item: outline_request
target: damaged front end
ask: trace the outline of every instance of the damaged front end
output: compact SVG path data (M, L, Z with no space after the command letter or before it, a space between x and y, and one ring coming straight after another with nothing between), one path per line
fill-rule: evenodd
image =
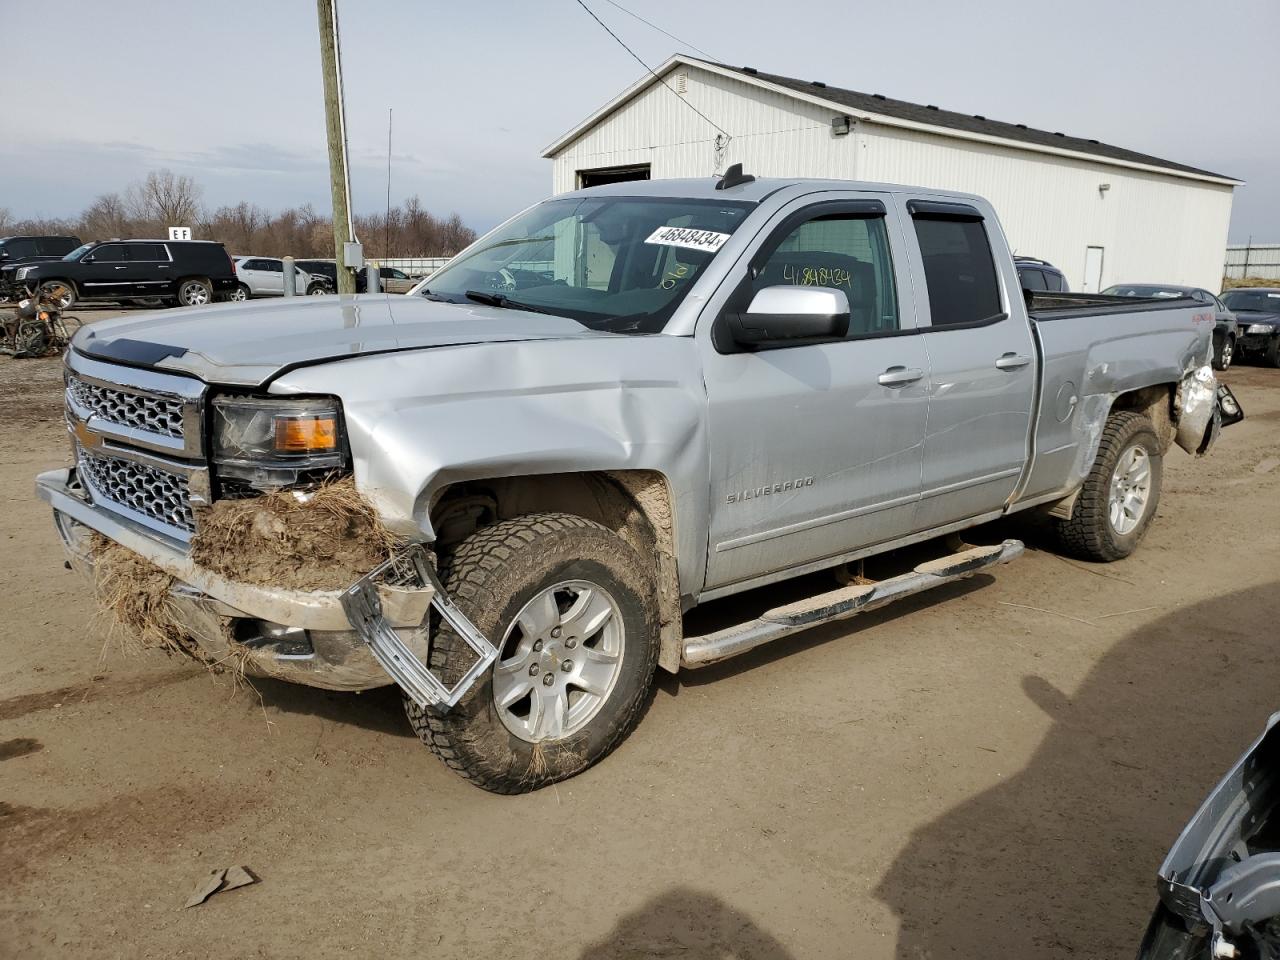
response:
M103 363L70 352L67 363L67 417L76 466L39 475L36 492L53 507L56 526L75 567L94 575L99 599L136 643L185 654L211 665L230 665L238 671L335 690L362 690L398 682L420 706L449 707L490 667L497 653L443 593L426 547L391 534L356 487L350 471L337 399L208 395L208 386L193 379ZM448 688L427 669L432 622L445 621L476 649L477 664L460 683Z
M1160 901L1138 954L1139 960L1191 960L1195 958L1280 958L1280 715L1271 716L1266 730L1217 786L1184 829L1158 871L1157 884Z

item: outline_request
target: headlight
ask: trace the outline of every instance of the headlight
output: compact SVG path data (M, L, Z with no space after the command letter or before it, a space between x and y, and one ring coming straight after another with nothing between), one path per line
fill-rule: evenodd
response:
M15 274L15 279L20 280L24 279L31 272L32 268L30 267L20 267Z
M220 476L247 480L257 489L271 489L297 482L303 472L342 468L347 463L339 406L336 398L271 398L223 396L212 400L214 461Z
M1261 323L1254 323L1249 326L1246 331L1249 334L1269 334L1278 329L1269 324Z

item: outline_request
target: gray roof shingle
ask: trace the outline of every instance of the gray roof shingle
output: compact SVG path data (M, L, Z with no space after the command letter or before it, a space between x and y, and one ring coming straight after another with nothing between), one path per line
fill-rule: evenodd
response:
M929 125L1088 154L1107 159L1123 161L1228 180L1236 178L1099 142L1031 128L1025 125L995 121L979 115L970 115L941 109L932 105L923 105L831 86L821 82L807 81L712 61L703 61L740 74L861 111Z

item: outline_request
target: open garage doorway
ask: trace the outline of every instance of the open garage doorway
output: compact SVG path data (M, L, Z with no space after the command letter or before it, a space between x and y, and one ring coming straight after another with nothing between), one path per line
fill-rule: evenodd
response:
M577 171L578 189L615 183L650 179L650 164L609 167Z

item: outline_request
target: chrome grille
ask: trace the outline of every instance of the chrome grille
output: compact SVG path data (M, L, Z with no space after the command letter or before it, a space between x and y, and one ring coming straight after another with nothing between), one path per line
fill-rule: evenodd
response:
M190 502L189 481L187 477L122 458L92 453L79 446L77 452L78 475L96 500L103 500L109 506L113 504L179 531L189 537L195 531L195 521Z
M161 396L136 394L87 382L72 374L68 379L67 390L72 400L81 408L110 423L178 439L183 439L183 403L181 399L171 399Z

